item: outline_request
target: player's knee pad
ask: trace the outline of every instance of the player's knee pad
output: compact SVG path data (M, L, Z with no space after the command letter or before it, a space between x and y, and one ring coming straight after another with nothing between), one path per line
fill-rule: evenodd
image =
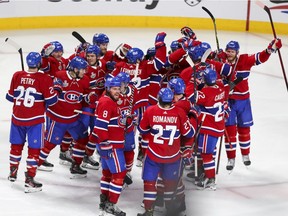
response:
M112 174L109 169L102 169L102 176L104 176L106 178L110 178L111 179L112 178Z
M148 181L144 180L144 191L156 191L156 181Z
M201 156L203 160L203 163L207 163L211 161L213 161L213 154L211 154L201 153Z
M250 127L238 127L239 141L240 142L245 142L250 141Z
M43 148L45 152L49 152L56 147L56 145L50 142L46 141L45 140L44 147Z
M11 148L10 152L13 154L17 155L21 155L23 150L24 144L11 144Z
M227 132L228 138L229 138L231 142L236 142L237 129L236 125L229 125L231 126L226 126L226 128L225 128ZM225 137L225 142L228 142L228 140L226 136Z
M28 158L34 158L38 160L40 152L40 149L36 149L28 147Z
M76 145L77 145L79 149L84 150L89 140L89 139L88 135L87 137L78 139L77 141L76 139Z
M126 171L123 171L118 173L112 174L112 182L116 184L117 185L123 185L124 179L126 175Z

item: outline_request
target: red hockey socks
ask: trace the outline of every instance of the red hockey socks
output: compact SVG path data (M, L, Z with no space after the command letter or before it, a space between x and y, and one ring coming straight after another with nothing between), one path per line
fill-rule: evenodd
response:
M18 171L19 164L21 160L23 148L24 146L24 144L11 144L10 149L10 168L12 167L16 167Z
M225 144L226 152L228 159L231 159L236 157L236 147L237 141L236 137L237 133L237 129L236 125L232 125L230 126L226 126L226 128L225 128L227 132L228 138L225 133Z
M53 149L57 146L56 145L45 140L44 143L44 147L41 149L39 159L38 166L41 166L42 164L46 159L50 153L52 149Z
M38 166L40 151L40 149L33 149L29 147L28 148L28 156L26 161L27 165L27 172L29 176L34 177L35 177L37 168Z
M238 127L238 131L239 143L241 151L241 154L244 155L248 155L250 152L250 127Z

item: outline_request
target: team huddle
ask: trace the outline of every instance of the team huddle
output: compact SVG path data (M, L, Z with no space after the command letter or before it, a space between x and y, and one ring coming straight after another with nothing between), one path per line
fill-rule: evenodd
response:
M273 39L265 49L252 55L239 54L240 44L236 41L230 41L223 50L212 51L210 44L197 39L196 35L190 27L182 27L180 38L172 42L168 49L165 42L166 32L161 32L156 35L154 45L144 53L141 49L125 43L120 44L114 51L108 50L109 38L105 33L94 34L92 43L85 42L76 47L75 53L68 58L63 57L63 45L57 41L48 42L40 52L30 52L26 58L28 71L18 71L14 73L6 99L14 104L10 132L10 173L7 180L16 181L19 165L26 140L28 145L28 155L26 160L25 185L25 193L42 191L42 184L34 179L38 170L52 171L54 165L48 162L50 152L60 145L59 159L61 164L70 166L71 178L82 178L87 176L87 169L102 170L100 200L99 206L100 216L110 215L125 216L125 212L120 209L116 205L123 189L134 182L131 175L135 156L137 157L137 166L142 167L142 176L144 187L143 205L145 212L136 216L152 216L161 206L164 216L185 216L185 188L182 180L184 169L190 170L186 177L201 190L216 190L216 175L218 168L216 160L218 142L221 146L223 135L228 161L226 168L230 173L234 169L237 143L239 144L244 165L250 166L250 128L253 124L253 120L248 83L251 67L266 62L272 54L282 47L280 38ZM138 152L134 154L137 146Z

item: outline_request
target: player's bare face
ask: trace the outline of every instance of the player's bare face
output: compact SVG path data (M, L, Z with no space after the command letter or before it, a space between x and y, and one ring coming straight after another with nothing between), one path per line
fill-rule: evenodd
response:
M96 63L97 59L96 55L92 53L88 53L86 56L88 64L91 66L94 66Z
M227 49L226 52L228 62L233 63L235 61L237 54L237 52L236 51L231 49Z
M104 44L100 44L100 46L99 46L102 54L105 54L107 52L108 44L109 43L102 43Z
M78 74L78 78L81 78L79 79L83 78L84 74L86 73L86 69L80 69Z
M127 93L126 92L126 89L127 85L123 82L121 82L120 92L123 94Z
M51 56L52 56L58 60L59 61L61 61L61 57L63 56L63 52L61 51L57 51L52 53L51 52Z
M120 93L120 87L111 87L110 90L110 94L112 98L116 101L119 99Z

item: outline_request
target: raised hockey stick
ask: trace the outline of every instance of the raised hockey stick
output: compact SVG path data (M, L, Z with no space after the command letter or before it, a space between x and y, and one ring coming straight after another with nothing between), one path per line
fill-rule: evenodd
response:
M21 68L23 72L24 70L24 66L23 55L22 48L15 42L9 38L6 38L5 41L6 42L17 50L20 55L21 64Z
M82 43L86 43L86 41L78 32L74 31L73 30L72 35Z
M86 115L94 117L95 115L92 113L80 110L74 110L75 113L77 113Z
M274 23L273 22L271 13L269 8L261 2L260 1L256 1L256 4L262 8L266 11L269 17L270 22L272 29L273 35L276 40L277 37L276 32L274 27ZM288 91L288 84L286 75L284 66L280 50L278 48L278 54L283 75L287 91Z
M120 43L116 48L113 53L113 54L111 58L111 63L114 59L114 55L115 57L116 53L118 50L123 44L124 43Z
M206 7L202 6L202 8L205 12L209 13L208 14L211 18L213 22L215 34L217 49L218 53L220 48L219 47L219 43L217 33L216 21L213 15Z

